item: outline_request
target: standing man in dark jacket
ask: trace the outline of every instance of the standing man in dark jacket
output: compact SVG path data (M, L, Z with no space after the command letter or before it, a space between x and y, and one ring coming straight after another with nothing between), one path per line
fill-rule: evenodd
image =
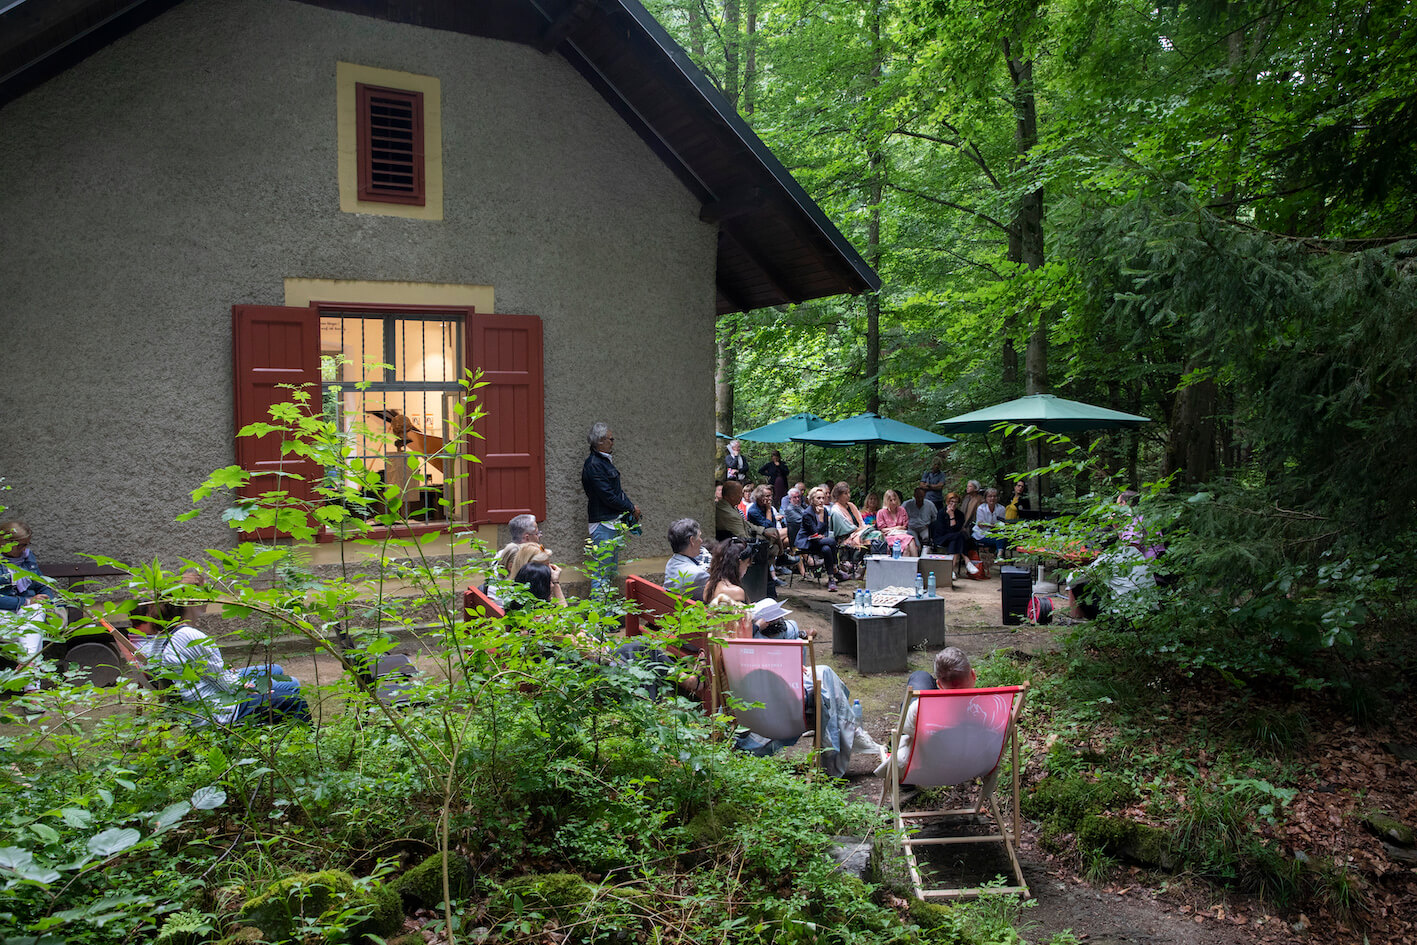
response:
M611 547L593 566L592 583L593 591L602 597L608 593L618 568L618 550L623 533L620 524L630 525L639 522L640 510L625 493L620 483L620 473L613 463L614 433L604 421L598 421L591 426L588 435L590 451L582 469L582 484L587 496L587 515L590 538L595 547L610 543Z

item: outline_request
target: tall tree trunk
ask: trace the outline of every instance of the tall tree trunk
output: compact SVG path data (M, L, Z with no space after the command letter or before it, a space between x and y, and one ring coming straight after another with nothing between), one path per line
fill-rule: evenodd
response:
M1208 366L1196 355L1188 360L1183 377L1194 373L1202 373L1203 379L1187 385L1178 392L1170 426L1163 471L1167 474L1176 473L1183 484L1195 484L1207 481L1214 475L1217 449L1215 417L1219 401L1219 392L1216 383L1206 372ZM1241 11L1233 10L1229 13L1233 27L1226 37L1227 59L1230 72L1228 82L1233 89L1248 80L1244 73L1246 45ZM1220 201L1233 219L1238 202L1238 177L1234 174L1244 147L1245 125L1237 111L1231 146L1232 159L1227 164L1231 174L1220 185ZM1238 91L1232 100L1239 102Z
M871 141L869 155L869 215L865 260L874 269L879 270L881 255L880 241L881 209L884 187L884 160L879 141ZM870 293L865 298L867 321L865 374L868 386L867 406L869 411L879 413L881 405L880 378L880 293ZM883 70L884 51L881 40L881 5L877 1L872 8L872 59L870 75L872 88L879 85ZM875 445L868 445L866 449L864 490L870 491L875 483L877 461Z
M1038 139L1036 98L1034 93L1032 60L1013 58L1011 41L1005 38L1003 46L1006 63L1013 88L1016 160L1019 166L1026 165ZM1037 187L1022 197L1017 208L1009 245L1011 261L1022 264L1030 270L1038 269L1044 264L1043 191ZM1031 313L1032 328L1025 348L1024 367L1024 390L1027 395L1048 393L1047 356L1048 328L1044 311L1036 310ZM1029 468L1038 468L1046 462L1046 449L1037 439L1028 443L1027 456ZM1046 483L1035 480L1029 484L1034 508L1041 508L1041 497L1046 488Z
M727 320L720 320L716 334L715 383L715 413L717 430L731 435L735 427L736 326L731 317ZM726 99L736 108L739 100L739 27L740 9L738 0L725 0L723 7L724 76L723 91ZM725 441L717 441L715 478L721 475L726 448ZM692 40L699 45L696 54L703 57L702 30L693 31L698 21L695 13L690 23Z
M715 414L717 431L731 435L734 431L735 381L736 362L734 356L736 327L732 321L723 321L718 326L716 344L715 393ZM716 452L718 466L715 472L715 479L722 476L722 461L726 452L726 441L718 440Z

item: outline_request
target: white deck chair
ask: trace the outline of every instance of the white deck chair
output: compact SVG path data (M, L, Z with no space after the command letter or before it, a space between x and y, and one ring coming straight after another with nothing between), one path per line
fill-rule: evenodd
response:
M914 891L919 898L972 898L991 893L1029 895L1016 851L1019 828L1019 758L1016 727L1029 687L1022 686L953 690L907 691L892 744L899 746L912 702L917 702L915 734L903 759L893 753L886 769L880 804L891 797L896 828L900 831ZM1013 886L925 889L914 851L915 846L978 843L1003 843L1017 883ZM900 805L901 784L923 788L963 784L982 777L980 798L974 808L903 812ZM994 831L984 836L958 836L916 839L910 830L931 820L980 814L986 814ZM994 787L1006 744L1011 750L1011 786L1002 806Z
M714 674L715 687L732 694L736 703L762 703L761 707L743 708L729 706L728 710L740 724L755 734L773 740L798 738L808 730L805 687L803 676L804 660L816 679L815 657L809 641L730 638L717 643L718 672ZM813 751L820 750L822 720L820 686L813 686L814 704Z

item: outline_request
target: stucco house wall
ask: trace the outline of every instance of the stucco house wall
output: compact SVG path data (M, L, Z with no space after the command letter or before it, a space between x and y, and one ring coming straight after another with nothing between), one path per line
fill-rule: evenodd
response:
M594 90L562 60L518 45L380 21L283 0L188 0L0 110L0 318L8 351L0 391L9 421L0 451L1 503L33 525L42 560L92 553L172 559L235 540L214 513L175 525L189 492L212 469L233 463L231 305L284 303L286 278L490 285L498 312L538 315L544 320L548 543L570 560L585 538L585 507L578 479L589 423L604 418L617 430L617 463L647 522L629 554L661 556L667 523L684 514L706 519L712 502L697 478L712 454L715 227L699 222L697 202ZM444 220L428 221L340 212L336 156L336 63L341 61L432 76L441 81Z

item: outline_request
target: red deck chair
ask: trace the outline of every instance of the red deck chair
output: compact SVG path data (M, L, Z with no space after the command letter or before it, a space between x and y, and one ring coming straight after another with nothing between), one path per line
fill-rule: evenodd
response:
M805 685L803 677L804 659L816 679L816 667L814 653L809 641L732 638L718 642L717 653L718 671L714 673L715 687L732 694L736 703L763 703L759 708L726 708L738 723L753 733L769 739L797 738L808 730ZM814 702L813 751L821 750L821 724L820 685L813 688Z
M1029 896L1016 851L1019 828L1019 757L1016 726L1029 688L1024 686L953 690L908 691L892 745L900 745L911 703L917 703L915 735L902 762L893 753L886 769L880 804L890 795L897 829L901 834L914 892L920 898L969 898L995 893ZM916 846L984 842L1003 843L1017 883L1013 886L925 889L914 851ZM900 804L901 784L924 788L963 784L978 778L984 779L975 808L902 812ZM910 830L930 820L985 814L993 830L984 836L959 836L915 839ZM1011 785L1001 804L995 788L1005 746L1011 748Z

